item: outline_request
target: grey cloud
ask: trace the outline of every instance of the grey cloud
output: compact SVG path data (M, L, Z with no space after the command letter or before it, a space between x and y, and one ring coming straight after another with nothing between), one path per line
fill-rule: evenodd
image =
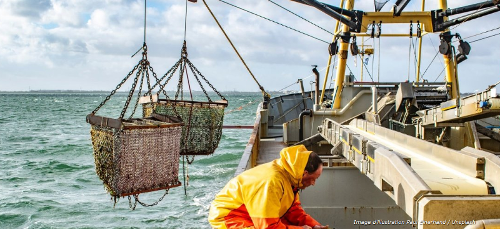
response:
M45 11L49 10L52 6L52 4L50 0L19 0L21 1L16 1L12 6L12 10L15 14L32 19L39 19L41 14Z

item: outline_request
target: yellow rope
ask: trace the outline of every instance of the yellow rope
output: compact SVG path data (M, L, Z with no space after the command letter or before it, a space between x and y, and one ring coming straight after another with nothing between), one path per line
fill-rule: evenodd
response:
M207 4L205 0L203 0L204 3L210 13L221 30L222 31L229 42L240 59L252 77L259 87L265 97L270 97L270 96L259 83L247 65L242 57L239 53L226 33L217 19Z

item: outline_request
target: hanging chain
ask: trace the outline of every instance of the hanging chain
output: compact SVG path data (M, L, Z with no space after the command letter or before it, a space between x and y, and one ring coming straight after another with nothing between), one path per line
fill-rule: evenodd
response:
M218 91L194 65L188 58L187 59L188 55L186 42L185 40L183 46L181 50L181 57L179 61L172 66L172 68L159 79L157 77L151 67L149 67L152 72L157 82L151 87L154 88L158 85L160 85L160 89L158 93L163 92L168 100L168 96L164 89L173 76L179 67L179 77L176 94L174 98L177 100L180 94L182 99L183 77L184 71L186 71L186 64L192 72L196 79L200 87L209 101L209 102L213 102L212 101L198 76L199 75L210 87L220 98L227 101L227 99ZM168 77L164 83L160 83L168 76Z
M187 61L188 65L196 79L202 90L207 98L209 102L213 102L212 101L202 84L197 74L194 70L194 66L192 64L188 59Z
M380 38L381 34L382 21L381 21L377 24L378 28L378 31L376 35L377 38Z
M182 96L183 80L183 74L185 67L186 64L185 61L187 59L188 53L187 55L187 50L186 41L184 40L183 46L181 50L181 61L178 84L177 87L177 91L175 95L175 99L177 100L180 92L181 92L181 99L183 96Z
M149 76L150 75L145 73L148 73L147 68L147 66L143 66L143 71L141 73L141 78L139 86L139 88L136 100L134 107L134 109L132 109L131 116L130 114L129 119L132 119L138 106L141 95L144 79L145 75Z
M151 204L147 204L142 202L143 201L140 201L138 197L139 195L140 194L135 194L134 197L135 201L142 205L142 206L147 207L151 207L156 205L164 199L164 198L168 193L169 189L166 189L164 194L155 202Z
M169 98L164 88L172 77L179 65L179 62L177 62L171 69L164 74L161 79L158 79L157 74L156 74L151 66L148 67L153 74L154 79L155 77L156 83L152 88L154 88L158 85L160 85L159 91L156 93L158 97L162 91L168 101L169 99ZM177 118L178 117L179 119L180 115L175 108L175 106L172 106L174 112ZM171 72L172 72L165 82L165 84L161 84L161 81ZM150 95L150 99L152 103L152 95ZM149 83L149 77L148 79L148 85Z
M168 72L163 75L161 79L158 79L156 74L153 70L151 66L150 65L150 69L153 73L153 77L154 76L156 80L156 84L152 87L154 88L156 85L160 85L160 88L158 92L157 93L157 97L162 91L165 96L167 100L170 100L166 92L165 87L173 76L173 75L178 68L181 63L181 60L179 60ZM172 106L174 112L176 116L176 117L180 117L180 115L177 111L175 107L176 106ZM169 75L165 83L161 85L161 81L168 75Z
M138 202L136 200L132 206L131 196L128 196L129 206L130 209L135 210L136 207Z
M135 194L133 195L135 202L134 200L134 204L132 204L131 197L132 196L128 196L129 206L132 210L135 210L137 203L145 207L151 207L156 205L164 199L164 198L168 193L169 189L166 189L165 192L158 200L151 204L147 204L139 200L138 195L139 197L139 194Z
M155 74L151 66L149 66L151 71L153 72L153 76L155 77L156 81L156 83L151 87L154 88L158 85L160 85L160 89L157 93L158 96L162 91L165 96L166 96L167 100L169 98L164 88L165 88L168 83L179 66L181 62L181 60L178 61L178 62L174 64L170 70L161 77L163 78L158 79L156 73ZM165 83L164 84L160 83L168 76ZM171 74L170 75L170 76L167 75Z
M375 32L376 24L374 20L372 24L370 24L372 29L370 35L371 38L374 38L375 36Z
M134 66L133 70L131 70L128 74L117 86L110 94L110 95L107 96L104 101L102 101L100 105L92 111L92 114L95 114L116 92L130 77L134 72L140 66L140 62L135 66Z
M152 89L150 86L149 71L148 66L150 66L150 64L147 58L147 46L144 42L143 48L144 47L142 63L142 75L139 89L135 105L131 115L130 114L130 119L132 118L136 111L138 106L142 91L143 84L144 80L144 77L146 77L148 89L148 91L151 91ZM152 98L150 95L150 99L152 102Z
M417 21L417 37L420 38L421 38L422 34L421 27L421 25L419 21Z
M195 72L200 75L205 82L211 87L213 91L217 93L217 95L223 99L224 100L226 100L226 98L218 91L216 89L203 75L188 59L188 64L193 72L193 73ZM202 86L201 84L200 82L200 86Z
M413 39L412 41L413 31L413 24L411 20L410 23L410 27L409 34L410 42L409 46L408 63L408 72L407 81L409 82L410 77L410 73L411 69L410 70L411 62L411 53L412 43Z
M413 34L413 24L411 20L410 23L409 37L412 38Z
M150 98L150 102L152 102L152 89L154 88L151 88L150 78L149 71L146 71L147 76L145 77L147 78L148 92L145 93L144 96L148 96L148 94ZM148 66L148 68L151 72L152 70L153 75L155 78L156 79L157 79L156 75L157 74L153 71L151 66Z
M137 86L137 82L141 72L142 72L142 64L139 68L135 78L130 91L127 97L126 104L125 102L124 108L123 108L121 113L119 119L123 119L124 116L127 109L128 109L128 105L129 105L131 100L136 86Z
M192 157L190 161L187 154L186 156L185 154L186 160L188 163L188 164L192 164L194 161L195 155L192 155Z

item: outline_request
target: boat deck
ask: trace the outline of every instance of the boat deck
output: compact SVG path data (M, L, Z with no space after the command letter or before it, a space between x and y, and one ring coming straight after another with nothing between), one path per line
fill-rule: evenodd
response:
M280 128L270 128L268 131L268 135L273 137L264 138L260 140L260 148L256 163L257 163L257 165L263 164L271 161L280 157L279 154L282 149L288 146L288 145L283 142L283 130Z

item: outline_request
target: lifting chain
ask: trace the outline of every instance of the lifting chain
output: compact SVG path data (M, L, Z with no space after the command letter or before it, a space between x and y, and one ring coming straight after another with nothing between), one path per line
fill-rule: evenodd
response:
M134 108L130 117L131 119L134 114L137 108L139 99L141 95L144 77L147 77L148 91L149 92L152 90L150 86L149 72L147 70L152 69L148 60L147 59L147 46L144 42L142 49L143 51L142 55L142 59L138 63L117 86L101 103L97 108L96 107L92 113L94 116L98 110L115 94L118 89L122 87L125 82L132 76L135 71L137 71L131 89L128 94L127 99L123 108L120 114L119 119L123 119L127 110L134 93L139 78L141 78L138 95Z
M150 82L150 77L149 72L148 70L152 69L149 62L147 58L147 47L145 43L143 46L142 60L141 64L142 68L142 74L141 81L137 97L134 108L131 113L130 118L131 119L135 113L141 97L142 88L144 80L144 76L146 76L147 85L148 87L148 91L152 90ZM150 95L150 99L152 103L152 98ZM153 75L156 75L153 70Z
M188 164L192 164L194 160L195 156L196 155L192 155L191 161L188 157L188 155L185 155L185 158L188 163Z
M181 93L181 97L182 99L183 77L184 71L188 71L186 69L186 65L187 65L195 77L198 83L209 102L213 102L212 101L198 76L200 76L221 99L226 100L226 99L203 75L192 63L187 57L188 57L186 41L184 41L183 46L181 50L181 59L174 66L176 69L171 73L173 74L177 68L178 67L180 66L179 79L177 87L177 91L175 95L175 99L179 98L179 93ZM170 76L164 84L165 85L167 84L170 79Z
M381 34L382 21L381 21L376 25L378 26L378 30L376 36L378 38L380 38Z
M190 68L193 72L195 76L195 77L200 85L200 86L205 94L209 100L210 101L211 101L206 91L203 87L201 83L201 82L197 76L198 75L210 86L213 91L217 93L218 96L224 100L226 100L226 98L218 91L215 88L203 75L188 59L187 62Z
M116 92L130 77L134 72L136 70L137 70L140 65L140 61L136 66L134 66L133 70L131 70L128 74L107 97L103 100L99 106L92 111L92 114L95 115L95 114Z
M156 82L156 84L151 88L155 88L158 85L160 85L160 89L157 93L158 96L162 91L168 100L169 99L168 95L166 93L165 87L173 76L173 75L180 65L181 63L180 59L177 63L175 63L173 67L166 73L161 77L163 78L158 79L156 73L154 73L154 72L151 66L150 65L150 69L153 73L154 78L155 76ZM162 81L168 76L165 83L162 84L161 81Z
M138 69L138 71L135 78L130 91L127 97L127 99L120 115L119 119L123 119L124 116L126 111L127 110L131 100L134 93L135 87L136 89L138 79L144 69L143 70L144 62L143 64L144 60L143 58L140 63L141 65ZM144 52L146 52L146 44L144 44Z
M133 108L132 111L129 117L129 119L132 119L134 115L138 105L142 90L144 79L145 73L147 73L147 70L146 71L142 71L140 75L141 75L141 78L138 92L136 101L134 106L134 110ZM142 68L143 69L145 69L143 65ZM150 75L148 74L147 74L148 76ZM145 68L147 69L147 67Z
M181 63L180 67L179 78L177 87L177 91L175 95L175 99L177 100L179 95L180 92L181 94L181 100L183 97L182 93L183 85L183 74L185 70L186 63L185 60L187 60L188 53L187 52L187 47L185 39L181 51L181 57L180 61Z
M417 37L420 38L421 38L422 34L421 27L421 25L419 21L417 21Z
M163 93L168 101L169 99L169 97L166 92L165 87L173 76L173 75L181 64L181 60L179 60L179 61L175 63L173 67L159 79L151 66L149 66L150 71L153 72L153 75L156 81L152 88L155 88L158 84L160 88L159 88L157 95L158 97L160 93ZM172 106L174 112L177 117L180 117L180 115L177 111L174 105L173 108ZM164 84L160 83L167 77L166 81ZM151 94L151 92L147 92L149 93ZM150 95L151 98L152 95Z
M164 198L168 193L169 189L166 189L164 194L155 202L151 204L147 204L139 200L139 194L134 194L133 196L135 200L133 205L131 199L131 196L128 196L129 206L132 210L136 210L135 209L138 203L145 207L151 207L156 205L164 199Z
M413 24L411 20L410 22L410 27L409 34L410 40L412 38L413 34Z
M372 24L371 23L372 27L371 25L372 28L370 36L372 38L376 37L375 36L375 32L376 24L374 20Z

